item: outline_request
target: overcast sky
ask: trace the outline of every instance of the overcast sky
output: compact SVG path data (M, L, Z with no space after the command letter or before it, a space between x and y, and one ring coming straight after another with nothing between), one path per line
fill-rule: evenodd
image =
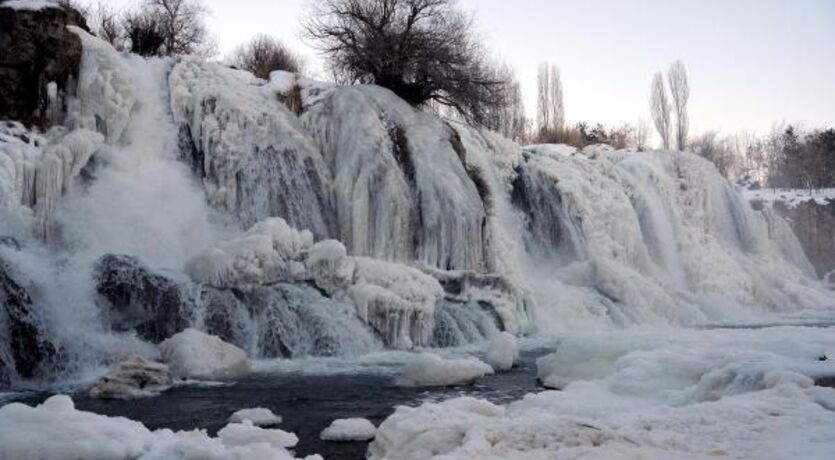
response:
M461 7L475 15L478 32L496 56L513 64L522 82L529 113L534 107L536 70L539 61L551 61L561 67L568 119L615 123L649 118L648 99L650 82L654 72L667 69L670 63L679 58L686 64L691 86L690 108L692 132L709 130L766 132L776 121L799 122L808 126L835 125L835 0L458 0ZM311 0L205 0L213 12L209 23L224 53L256 34L267 33L280 38L306 56L316 69L322 67L314 52L301 38L299 21ZM136 4L139 0L117 0L124 5Z

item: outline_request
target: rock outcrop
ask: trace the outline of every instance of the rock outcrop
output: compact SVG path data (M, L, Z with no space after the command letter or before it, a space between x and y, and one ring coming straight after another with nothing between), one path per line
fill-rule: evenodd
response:
M6 325L1 330L8 331L8 335L0 338L0 385L7 384L15 377L27 379L40 376L44 365L56 356L58 350L44 335L43 320L38 313L27 290L12 277L12 272L5 262L0 259L0 325Z
M134 257L108 254L98 260L94 268L94 276L97 290L105 304L102 309L111 328L117 331L135 330L140 338L153 343L158 343L190 326L194 309L194 301L189 297L186 289L174 279L175 274L166 274L154 272Z
M87 29L83 16L75 10L58 6L48 6L40 8L13 8L2 2L0 6L0 119L20 120L27 125L39 125L44 126L62 121L65 109L62 96L74 93L82 54L82 46L79 37L67 29L70 24Z
M106 399L130 399L155 396L170 388L172 384L172 378L170 370L166 365L148 360L138 355L133 354L113 366L108 373L99 379L89 391L90 397Z

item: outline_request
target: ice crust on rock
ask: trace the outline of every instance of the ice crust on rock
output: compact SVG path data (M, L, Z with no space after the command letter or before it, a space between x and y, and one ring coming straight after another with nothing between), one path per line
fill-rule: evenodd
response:
M376 431L376 427L368 419L362 418L335 419L328 427L321 432L320 436L321 440L337 442L355 442L368 441L374 438Z
M260 408L254 408L242 409L232 414L229 419L229 422L238 423L242 423L246 420L250 421L253 425L260 426L265 426L276 425L282 422L282 417L274 414L271 410L259 407Z
M209 202L216 208L234 213L245 228L269 217L281 217L295 227L309 230L320 238L332 236L334 232L330 173L325 167L319 150L303 129L299 120L279 101L277 89L243 71L227 68L219 64L203 62L197 58L184 58L170 74L171 106L175 121L181 126L181 150L203 181Z
M216 287L231 287L245 285L262 285L285 281L291 281L305 269L301 264L302 256L313 244L313 234L306 230L299 231L288 225L286 221L280 218L269 218L256 224L241 236L225 242L204 251L187 264L186 271L196 281Z
M250 370L250 363L245 351L233 345L224 342L217 337L189 328L167 339L158 345L163 359L170 368L173 374L181 378L216 380L222 380L238 378L248 374Z
M484 376L494 373L493 368L474 357L458 358L446 358L430 353L420 353L405 365L394 382L400 386L413 387L454 386L467 385Z
M172 378L170 370L166 365L148 360L134 353L116 364L90 388L89 395L94 398L111 399L129 399L155 396L170 388L172 384Z
M72 459L121 459L128 458L140 460L208 458L220 460L292 460L296 458L287 448L297 444L296 435L279 430L267 430L244 424L231 424L220 430L215 438L208 436L204 430L174 432L168 429L150 430L140 423L123 417L110 417L77 410L69 396L57 395L50 398L40 405L32 407L19 403L13 403L0 407L0 458L57 460ZM306 460L322 460L321 455L306 456Z

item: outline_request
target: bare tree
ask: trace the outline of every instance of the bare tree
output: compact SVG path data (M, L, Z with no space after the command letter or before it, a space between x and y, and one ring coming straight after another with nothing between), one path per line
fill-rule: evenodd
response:
M238 67L249 71L259 78L267 79L272 71L281 70L296 73L301 73L303 68L303 60L280 41L265 34L255 36L249 43L240 46L233 52L232 61Z
M209 11L200 0L145 0L139 10L127 14L125 21L126 34L131 45L131 51L145 55L169 55L196 54L210 56L216 53L216 45L204 22ZM161 44L156 45L161 38Z
M678 150L684 151L686 147L689 124L689 120L687 110L687 105L690 91L685 67L681 60L677 60L671 66L668 72L668 81L673 102L673 106L676 116L676 146Z
M649 133L650 129L648 124L645 119L642 118L637 121L633 133L633 139L632 144L636 150L643 151L647 150Z
M538 66L537 83L537 121L540 134L547 132L552 125L551 118L553 112L550 110L551 104L551 97L552 93L550 90L551 81L550 76L550 68L547 63L543 62Z
M554 64L543 63L539 64L537 82L537 118L540 135L547 132L557 132L564 130L565 118L563 96L563 90L559 68Z
M472 36L472 20L456 8L455 0L323 0L314 4L304 24L307 37L314 41L322 53L328 57L335 74L341 82L372 83L388 88L410 103L419 106L431 101L454 108L469 121L482 124L491 108L504 103L509 82L497 80L481 44Z
M550 119L552 129L561 130L564 128L565 117L563 95L563 87L561 81L561 76L559 68L553 63L550 68L549 77L550 82L549 87L550 93L550 103L551 115Z
M89 12L87 15L87 22L92 32L100 38L108 42L117 50L122 51L127 50L127 43L125 26L126 22L114 8L110 4L100 1L96 4L89 7Z
M670 146L670 140L671 108L667 97L662 74L659 72L654 75L651 88L650 106L652 118L656 128L661 138L663 149L669 150Z
M507 63L493 65L496 73L495 79L509 82L503 105L496 105L491 111L485 126L500 133L506 137L519 142L526 141L528 132L528 121L525 110L521 88L513 68Z

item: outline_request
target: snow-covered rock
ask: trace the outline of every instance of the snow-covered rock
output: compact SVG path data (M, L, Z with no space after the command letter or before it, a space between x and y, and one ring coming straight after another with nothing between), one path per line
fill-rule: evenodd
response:
M229 418L229 422L238 423L242 423L246 420L257 426L265 426L276 425L282 422L282 417L274 414L270 409L260 408L254 408L242 409L232 414Z
M265 430L251 425L231 424L219 431L216 438L209 437L204 430L174 432L167 429L152 431L140 423L123 417L110 417L77 410L69 396L57 395L50 398L40 405L32 407L19 403L13 403L0 407L0 459L39 459L52 460L75 459L125 459L150 460L159 459L182 460L197 458L208 458L220 460L292 460L296 457L285 448L296 444L296 435L278 430ZM306 457L306 460L322 460L320 455Z
M505 414L505 408L486 401L466 397L452 399L439 404L424 404L416 408L401 405L379 426L374 440L369 447L368 458L376 460L386 459L397 460L424 460L453 451L462 441L467 432L474 426L482 426L500 417Z
M194 329L189 328L167 339L158 345L163 359L175 376L182 378L217 380L234 379L248 374L250 370L250 363L245 351L233 345L224 342L215 336L208 335Z
M375 438L376 428L369 420L362 418L335 419L326 429L321 432L320 436L321 440L337 442L357 442L368 441Z
M519 351L517 346L515 337L511 334L507 332L501 332L494 335L489 342L486 357L486 362L496 371L505 371L510 370L519 358Z
M304 270L304 266L299 262L303 255L313 244L313 235L310 231L293 229L282 218L270 218L256 224L241 236L219 244L215 247L206 250L188 264L186 268L187 273L196 281L218 287L232 287L250 284L260 285L292 280Z
M467 385L484 376L494 373L493 369L488 365L474 357L446 359L432 353L422 353L417 355L409 362L403 368L395 383L400 386L415 387L452 386Z
M148 360L138 355L134 354L117 363L89 389L89 395L94 398L113 399L128 399L155 396L170 388L172 384L172 378L170 370L166 365Z

